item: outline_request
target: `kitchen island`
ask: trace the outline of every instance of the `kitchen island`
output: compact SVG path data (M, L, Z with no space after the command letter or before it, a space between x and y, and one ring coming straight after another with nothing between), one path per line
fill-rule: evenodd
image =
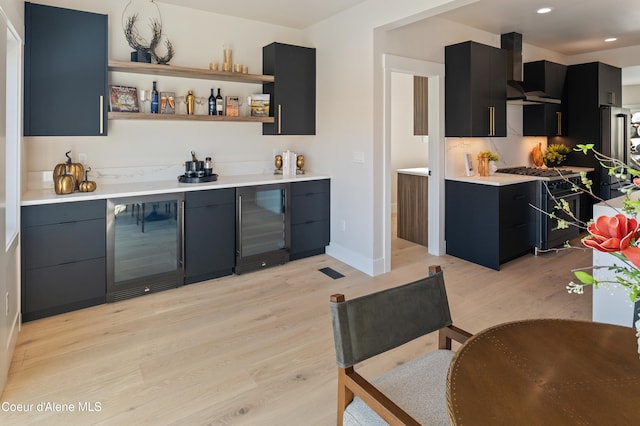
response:
M446 250L448 254L494 269L499 270L501 264L539 249L545 250L559 245L578 235L577 229L560 229L555 226L555 220L546 216L544 212L551 211L553 200L550 193L565 200L573 211L578 211L582 195L571 190L570 185L580 183L580 172L588 172L594 169L575 167L564 167L553 170L526 167L514 167L503 170L512 172L516 170L518 174L504 173L499 172L489 176L472 176L448 177L445 182L446 218L445 228ZM562 178L558 175L557 171L563 172Z

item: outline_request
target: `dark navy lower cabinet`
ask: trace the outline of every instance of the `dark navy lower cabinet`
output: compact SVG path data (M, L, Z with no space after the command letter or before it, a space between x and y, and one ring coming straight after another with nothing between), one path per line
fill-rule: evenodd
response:
M235 188L220 189L186 192L185 197L185 279L185 285L232 274L235 263Z
M325 253L325 249L330 241L330 179L298 182L291 183L290 191L291 199L291 235L290 260L294 260Z
M97 200L22 207L22 250L21 254L22 274L21 282L22 290L22 320L28 321L104 303L106 299L106 205L104 200Z
M445 184L446 194L445 238L446 242L446 253L465 260L497 270L499 270L501 264L530 252L534 248L535 209L529 205L534 203L535 191L534 181L502 186L496 186L447 180Z

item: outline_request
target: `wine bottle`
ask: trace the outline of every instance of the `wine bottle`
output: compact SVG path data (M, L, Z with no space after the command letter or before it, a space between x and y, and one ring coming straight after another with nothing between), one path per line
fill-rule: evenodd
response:
M210 95L208 99L208 115L216 115L216 98L214 94L214 90L215 89L211 88Z
M220 89L219 87L217 91L216 102L216 107L217 115L224 115L224 107L223 98L221 95Z
M153 81L153 86L151 94L151 104L150 109L151 113L156 114L159 112L159 95L157 90L156 81Z

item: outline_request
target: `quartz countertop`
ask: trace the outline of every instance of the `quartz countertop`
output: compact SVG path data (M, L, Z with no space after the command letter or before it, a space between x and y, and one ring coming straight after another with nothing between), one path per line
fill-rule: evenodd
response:
M181 183L176 180L164 180L141 182L110 184L99 184L95 192L75 192L71 194L57 195L53 188L29 190L22 194L21 202L22 206L94 200L102 199L128 197L191 191L272 184L323 179L329 179L329 176L307 173L303 175L291 176L260 174L231 176L219 176L217 181L201 183Z
M446 178L447 180L478 184L497 186L503 186L539 180L534 176L529 176L500 173L495 173L494 175L486 176L472 176L450 177Z
M546 177L501 173L497 172L493 175L487 176L469 176L449 177L445 178L448 180L496 186L501 186L521 183L524 182L541 180L549 182L550 178ZM575 173L569 174L565 174L566 177L571 177L578 176L581 171L590 172L594 171L594 168L567 166L558 168L559 171L570 171Z
M421 167L419 168L409 168L399 169L398 168L397 173L409 174L412 175L428 177L429 175L429 168L427 167Z

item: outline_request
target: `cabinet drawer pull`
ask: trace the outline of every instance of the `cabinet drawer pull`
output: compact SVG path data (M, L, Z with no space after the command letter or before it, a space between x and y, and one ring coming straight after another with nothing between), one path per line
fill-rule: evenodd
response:
M556 112L557 116L557 131L556 135L560 136L561 134L562 136L562 112Z

